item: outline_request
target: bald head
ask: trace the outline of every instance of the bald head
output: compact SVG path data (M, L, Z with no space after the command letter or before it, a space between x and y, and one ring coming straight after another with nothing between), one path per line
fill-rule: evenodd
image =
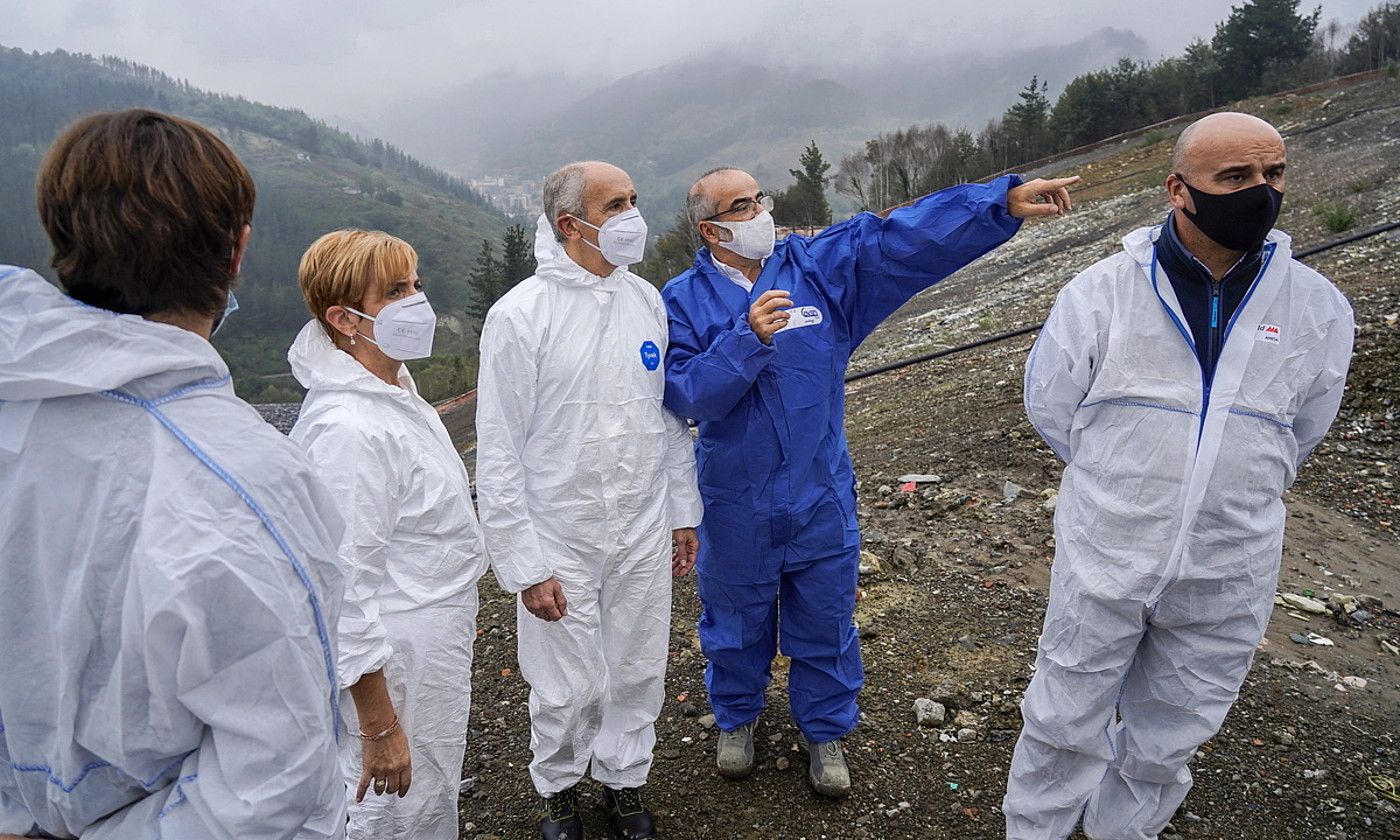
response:
M723 212L735 197L751 196L759 192L756 180L746 172L738 168L726 166L713 169L703 174L690 189L687 198L687 215L692 226L698 226L701 221Z
M603 161L581 161L568 164L558 169L547 178L543 193L544 213L551 223L557 240L562 242L567 238L560 226L560 219L567 216L589 220L590 210L601 210L616 195L630 193L635 204L635 192L630 178L624 170Z
M1268 122L1252 115L1236 112L1224 112L1209 115L1191 124L1181 133L1173 150L1171 162L1172 172L1178 173L1195 186L1198 180L1206 180L1217 170L1251 158L1263 157L1283 159L1285 152L1284 142L1278 131Z

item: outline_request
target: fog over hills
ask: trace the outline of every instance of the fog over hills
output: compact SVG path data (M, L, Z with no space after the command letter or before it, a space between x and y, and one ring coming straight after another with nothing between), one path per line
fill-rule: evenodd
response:
M814 139L833 163L879 132L935 121L977 129L1003 112L1034 74L1049 82L1052 100L1066 82L1083 72L1111 65L1121 57L1152 58L1146 40L1130 30L1103 28L1072 42L997 53L921 54L904 52L880 57L835 54L821 64L743 50L737 55L723 48L611 80L588 74L499 72L465 84L442 95L387 104L376 125L389 140L435 164L462 176L503 175L537 179L562 163L581 158L603 157L630 170L660 222L680 206L685 189L697 174L717 164L745 166L775 188L792 180L787 173L808 141Z

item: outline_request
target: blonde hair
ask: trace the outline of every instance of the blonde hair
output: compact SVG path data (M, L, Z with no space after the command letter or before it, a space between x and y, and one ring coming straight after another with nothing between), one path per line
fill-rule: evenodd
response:
M384 232L355 229L344 229L327 233L316 240L303 255L298 270L298 283L310 311L334 342L338 334L325 318L326 310L334 305L361 308L371 288L386 292L397 282L410 276L417 270L418 256L408 243Z

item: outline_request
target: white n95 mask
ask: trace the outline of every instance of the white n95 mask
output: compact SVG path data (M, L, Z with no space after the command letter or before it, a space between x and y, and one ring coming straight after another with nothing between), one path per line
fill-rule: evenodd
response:
M431 357L436 323L436 316L424 293L420 292L389 304L381 309L378 316L372 316L347 306L347 310L367 319L375 324L375 338L359 333L360 337L374 344L388 357L401 361Z
M595 226L576 216L572 216L576 221L598 231L599 245L584 241L589 245L600 251L605 260L614 266L625 267L642 261L645 251L648 229L639 209L633 208L627 211L607 219L601 227Z
M706 222L729 231L732 236L731 241L717 244L721 247L747 259L759 260L768 258L774 251L776 238L775 224L771 213L765 209L752 219L745 221L733 222L710 221Z

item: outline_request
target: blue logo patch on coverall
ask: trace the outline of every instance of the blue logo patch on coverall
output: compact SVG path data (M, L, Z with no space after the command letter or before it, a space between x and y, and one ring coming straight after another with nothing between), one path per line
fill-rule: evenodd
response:
M658 369L661 361L661 355L658 347L654 342L647 340L642 343L640 347L640 355L643 366L649 371L654 371Z

